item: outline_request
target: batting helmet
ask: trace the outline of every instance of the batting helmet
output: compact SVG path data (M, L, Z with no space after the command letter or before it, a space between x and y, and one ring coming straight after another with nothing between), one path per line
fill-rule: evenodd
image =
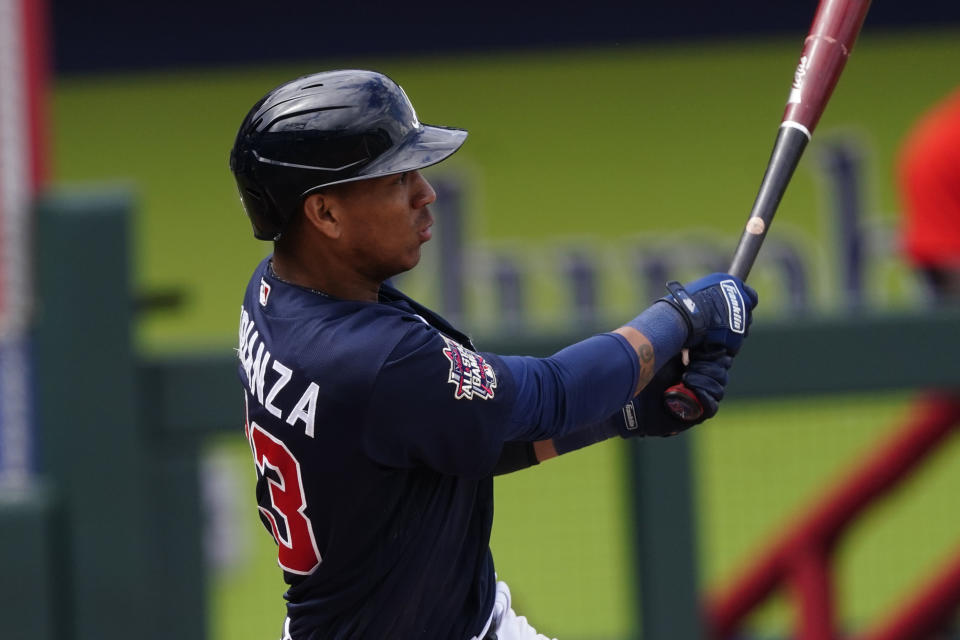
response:
M275 241L302 205L304 197L326 186L423 168L440 162L456 151L466 139L466 130L421 124L406 94L393 80L377 72L358 70L340 70L307 75L277 87L253 106L242 123L230 155L230 167L235 177L243 206L251 221L255 238Z

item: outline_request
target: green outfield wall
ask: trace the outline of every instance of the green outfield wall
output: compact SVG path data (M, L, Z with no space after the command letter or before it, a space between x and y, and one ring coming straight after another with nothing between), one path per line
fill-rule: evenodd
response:
M53 98L54 177L61 182L116 180L133 186L142 215L137 228L137 284L145 288L176 288L186 293L184 305L174 313L157 314L142 323L137 335L147 346L228 341L247 274L269 247L252 239L227 168L228 151L245 110L266 91L288 77L322 68L360 66L377 68L397 78L413 98L422 121L466 127L471 135L461 151L429 174L436 179L452 175L463 183L466 237L475 256L467 299L469 328L473 334L497 332L498 319L489 302L490 261L502 254L517 257L530 272L529 296L536 325L567 329L569 301L556 276L557 254L573 247L599 257L603 275L599 296L605 319L621 321L641 304L629 273L634 249L682 253L685 245L704 242L730 252L757 188L779 122L800 42L782 40L726 42L688 47L679 44L449 58L373 59L321 59L284 67L77 77L56 82ZM826 144L840 136L855 140L862 152L864 223L871 233L894 227L899 204L892 176L896 150L915 115L954 86L960 61L957 31L925 31L902 35L864 33L781 206L770 243L789 240L807 262L814 306L823 311L840 307L843 301L831 275L838 259L833 237L831 194L820 159ZM909 304L902 264L886 248L869 265L869 301L875 305ZM435 247L428 245L422 269L405 279L404 287L430 303L438 303ZM764 295L760 319L782 308L776 275L761 261L754 278Z

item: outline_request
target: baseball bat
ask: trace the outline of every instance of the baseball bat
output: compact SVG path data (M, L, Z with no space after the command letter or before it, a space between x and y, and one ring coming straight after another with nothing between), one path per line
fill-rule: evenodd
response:
M804 44L794 75L786 106L770 157L757 195L727 273L745 280L749 274L762 245L787 186L835 87L865 18L871 0L821 0ZM700 418L703 410L692 391L680 384L665 391L665 404L672 413L683 420L691 422Z

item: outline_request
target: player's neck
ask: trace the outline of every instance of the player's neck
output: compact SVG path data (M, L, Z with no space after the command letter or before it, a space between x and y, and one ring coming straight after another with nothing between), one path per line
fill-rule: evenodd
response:
M377 302L381 283L351 269L344 268L341 264L324 260L320 258L314 261L306 261L281 253L274 253L272 260L273 272L280 280L340 299Z

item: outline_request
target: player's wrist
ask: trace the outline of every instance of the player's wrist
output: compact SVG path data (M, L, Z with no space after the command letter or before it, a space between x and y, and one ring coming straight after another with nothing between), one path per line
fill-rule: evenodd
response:
M659 369L663 364L679 353L683 346L687 342L691 329L687 317L666 300L659 300L625 325L637 330L647 338L653 348L655 369Z
M733 355L740 349L750 323L752 309L757 305L757 293L739 278L726 273L714 273L684 285L677 282L667 283L668 295L661 299L683 316L689 330L687 339L683 346L687 348L697 347L703 344L722 345Z

